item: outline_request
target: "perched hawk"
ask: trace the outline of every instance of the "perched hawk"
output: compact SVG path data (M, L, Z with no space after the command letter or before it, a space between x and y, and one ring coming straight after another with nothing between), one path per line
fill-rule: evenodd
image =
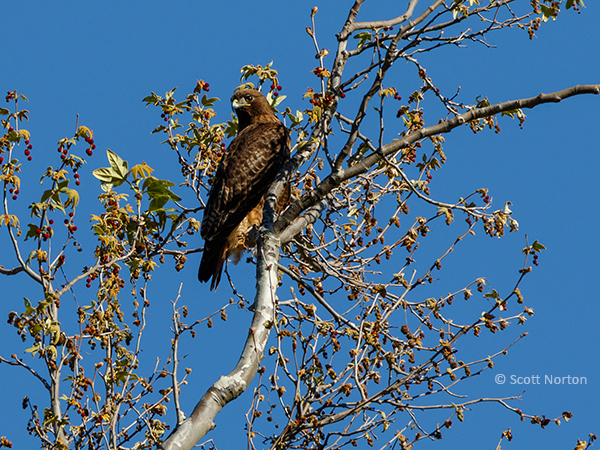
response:
M262 221L262 209L266 192L279 170L290 157L290 142L289 133L285 126L277 119L265 97L255 89L244 89L234 93L231 99L232 106L238 117L238 132L223 157L217 169L201 225L201 235L205 241L204 250L197 278L202 282L207 282L212 277L211 290L216 288L220 281L223 264L229 255L237 253L238 261L243 247L243 237L248 229Z

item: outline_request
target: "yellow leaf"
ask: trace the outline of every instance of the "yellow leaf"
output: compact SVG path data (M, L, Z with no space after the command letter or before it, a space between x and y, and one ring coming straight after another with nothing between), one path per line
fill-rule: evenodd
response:
M396 95L397 93L396 89L394 87L390 87L390 88L380 90L378 94L382 97L384 96L387 97Z
M78 136L84 137L86 136L90 138L93 138L93 131L88 128L84 126L80 126L77 133Z
M131 173L133 177L137 180L139 178L143 179L147 178L151 175L154 170L144 162L141 164L135 165L135 166L131 168Z

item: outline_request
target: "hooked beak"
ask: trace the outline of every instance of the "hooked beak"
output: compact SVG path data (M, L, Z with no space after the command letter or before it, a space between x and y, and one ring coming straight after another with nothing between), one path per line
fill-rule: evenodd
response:
M232 102L232 106L233 110L236 110L248 104L245 99L241 98L243 99L234 99Z

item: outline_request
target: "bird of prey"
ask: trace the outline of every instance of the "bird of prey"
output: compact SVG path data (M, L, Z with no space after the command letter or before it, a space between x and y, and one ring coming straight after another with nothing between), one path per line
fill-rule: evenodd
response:
M228 256L232 254L239 260L245 234L253 225L259 225L262 220L262 209L266 192L278 172L290 156L290 142L289 131L277 118L267 100L261 93L253 89L243 89L234 93L231 99L232 107L238 118L238 128L236 137L232 140L217 169L206 206L201 226L201 236L206 240L197 278L202 282L208 282L212 276L211 290L215 289L220 281L223 265Z

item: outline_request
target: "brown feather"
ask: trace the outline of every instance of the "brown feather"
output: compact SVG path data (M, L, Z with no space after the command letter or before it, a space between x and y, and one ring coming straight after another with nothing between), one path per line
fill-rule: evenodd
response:
M266 191L280 169L290 156L290 145L289 132L277 118L264 96L255 90L245 89L235 93L231 100L239 120L238 133L231 143L216 172L201 226L201 234L205 241L205 247L198 275L199 281L206 282L212 277L211 290L218 286L224 262L232 252L238 252L238 261L244 246L244 236L251 227L260 223L262 219L262 206Z

